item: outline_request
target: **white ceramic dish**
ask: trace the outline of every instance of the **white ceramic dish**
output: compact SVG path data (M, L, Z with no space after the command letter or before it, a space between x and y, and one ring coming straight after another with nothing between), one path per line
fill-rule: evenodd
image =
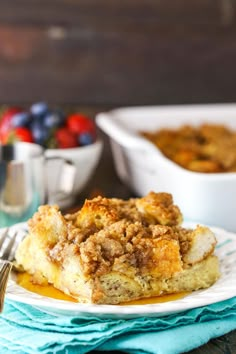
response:
M16 283L14 275L11 278L8 285L6 297L14 301L31 305L43 311L54 315L77 316L108 318L131 318L144 316L151 317L159 317L169 314L176 313L222 301L230 298L236 295L236 264L235 260L236 254L236 234L231 233L219 228L211 227L216 236L218 243L215 254L220 258L220 262L221 278L211 287L204 290L194 292L183 298L176 300L157 304L135 305L124 306L83 304L53 299L30 292L21 287ZM26 224L21 223L11 228L12 232L21 230L21 235L26 232ZM190 227L194 227L195 223L187 223L183 226Z
M86 146L66 149L49 149L45 150L45 155L48 160L47 163L47 182L50 199L48 202L52 204L57 203L62 209L70 206L74 203L75 199L89 181L93 174L100 160L103 146L102 140L98 140L92 144ZM61 181L62 177L61 172L61 166L63 163L63 159L67 160L75 167L74 172L68 165L68 168L64 175L65 181ZM62 183L66 186L73 183L73 186L69 193L66 190L65 193L58 193L58 184ZM61 159L54 159L59 158Z
M215 225L236 232L236 219L235 215L236 205L236 173L215 173L211 174L192 172L182 168L168 159L151 143L137 134L141 130L150 131L161 128L175 128L184 124L197 125L204 123L221 123L236 131L236 104L207 104L201 105L155 106L122 108L98 114L96 118L97 125L109 136L117 173L122 181L126 184L139 196L145 195L151 190L158 192L168 192L172 194L175 202L180 208L183 213L185 220L199 221L206 224Z

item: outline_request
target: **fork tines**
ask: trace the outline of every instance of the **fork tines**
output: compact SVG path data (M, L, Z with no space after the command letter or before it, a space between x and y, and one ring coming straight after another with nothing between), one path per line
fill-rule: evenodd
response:
M4 301L6 290L7 283L10 272L13 264L7 261L1 261L0 259L0 313L1 313L3 309Z
M12 261L14 258L14 256L16 245L17 232L15 232L12 234L10 234L8 229L6 229L0 237L0 259Z
M8 233L8 227L7 229L3 231L3 232L0 236L0 251L2 247L6 237Z

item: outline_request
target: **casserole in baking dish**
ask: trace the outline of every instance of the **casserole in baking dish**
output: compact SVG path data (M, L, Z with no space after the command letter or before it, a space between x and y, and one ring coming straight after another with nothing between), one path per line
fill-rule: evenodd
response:
M236 219L235 215L236 205L236 172L222 173L212 173L196 172L185 169L164 156L156 146L140 135L140 131L153 131L164 128L175 129L186 124L194 126L198 126L205 123L210 124L222 124L236 131L236 104L206 104L199 105L153 106L120 108L98 114L96 118L97 125L109 136L117 173L122 181L126 184L139 196L143 196L151 190L158 192L167 192L172 194L174 199L181 209L185 220L198 221L206 224L220 226L232 231L236 231Z

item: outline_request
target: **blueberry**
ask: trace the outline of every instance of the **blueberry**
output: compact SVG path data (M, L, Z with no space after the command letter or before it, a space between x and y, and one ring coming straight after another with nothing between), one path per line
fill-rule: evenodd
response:
M51 112L45 115L44 119L44 123L45 127L50 128L56 128L62 126L64 122L64 116L59 112L54 111L56 112Z
M49 134L49 130L38 120L34 120L31 125L31 129L33 137L35 142L43 146L48 138Z
M30 123L32 118L30 114L31 113L25 112L21 112L14 114L14 116L12 118L12 125L14 128L19 127L28 127Z
M30 110L32 114L37 116L38 115L45 115L48 111L48 105L44 102L37 102L39 103L35 103L31 106Z
M86 132L87 133L83 133L78 136L78 141L79 145L87 145L92 144L94 140L92 135L90 133Z

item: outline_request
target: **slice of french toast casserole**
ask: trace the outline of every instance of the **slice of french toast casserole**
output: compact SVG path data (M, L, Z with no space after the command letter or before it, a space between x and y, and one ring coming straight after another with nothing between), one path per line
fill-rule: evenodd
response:
M212 231L207 227L198 225L193 229L188 229L181 226L182 216L178 206L174 205L171 194L151 192L143 198L134 198L127 200L99 197L90 200L86 200L82 208L76 213L63 216L58 207L46 205L40 206L38 210L28 222L29 230L28 234L19 246L16 253L16 264L32 275L32 281L38 284L50 284L81 302L101 304L115 304L159 295L189 291L210 287L220 276L218 259L214 254L216 239Z

